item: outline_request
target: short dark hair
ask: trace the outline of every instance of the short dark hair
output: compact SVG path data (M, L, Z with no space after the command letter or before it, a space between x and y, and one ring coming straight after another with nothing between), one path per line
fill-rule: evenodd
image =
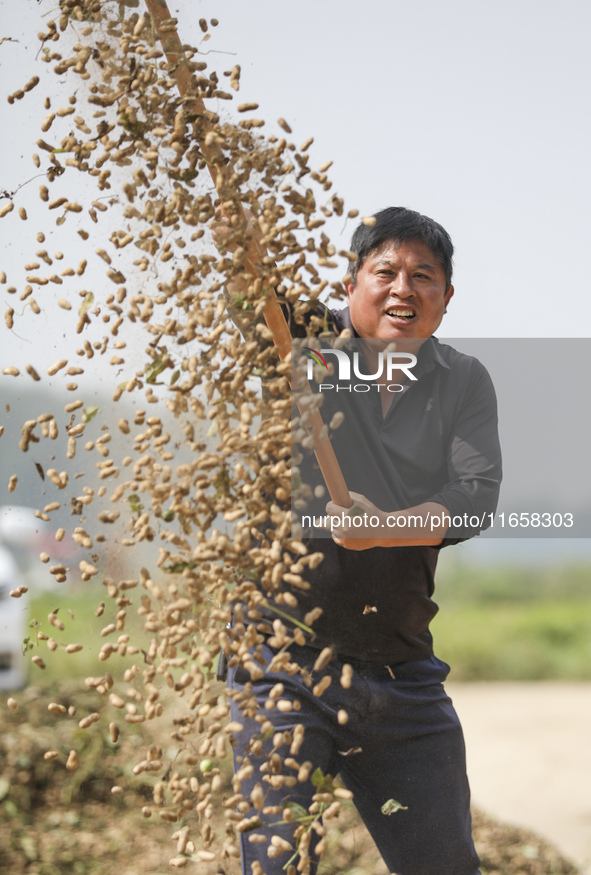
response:
M356 281L358 272L368 256L388 242L402 242L406 240L413 240L422 242L430 249L445 272L447 289L451 283L453 267L453 246L450 236L443 227L432 219L417 212L403 207L388 207L374 214L376 221L373 225L360 224L354 232L351 242L350 250L357 255L356 261L350 261L349 270L354 284Z

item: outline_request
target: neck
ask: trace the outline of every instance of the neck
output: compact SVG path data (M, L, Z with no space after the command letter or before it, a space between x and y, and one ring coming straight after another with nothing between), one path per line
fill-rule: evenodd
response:
M358 343L369 368L373 372L377 371L380 363L380 353L385 351L410 353L417 356L421 347L428 338L399 338L395 339L377 338L360 339ZM381 357L382 368L380 374L375 378L378 383L385 385L388 380L387 371L385 365L385 357ZM403 383L407 380L405 372L400 370L396 376L396 382Z

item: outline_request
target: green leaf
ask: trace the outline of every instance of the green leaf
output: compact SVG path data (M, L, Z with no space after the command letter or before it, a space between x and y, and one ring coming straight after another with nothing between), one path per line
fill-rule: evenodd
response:
M289 802L282 806L285 810L287 808L293 811L293 817L288 820L283 819L270 824L271 827L295 822L305 826L309 826L316 820L318 820L318 814L309 814L300 804Z
M197 563L189 562L178 562L180 563L175 563L165 566L163 566L163 570L168 573L182 573L186 569L192 570L197 567Z
M262 826L262 822L258 817L255 821L251 821L246 827L242 829L243 834L251 831Z
M169 173L170 177L178 181L185 182L190 182L198 176L198 171L187 169L183 171L178 171ZM189 121L191 120L188 116L187 119ZM193 115L193 119L197 118Z
M216 489L217 496L226 496L230 494L231 482L227 467L222 467L213 482Z
M89 309L94 302L94 296L92 292L88 292L84 298L80 307L78 311L79 316L83 316Z
M264 741L272 737L275 733L275 729L273 728L262 733L258 733L260 734L254 736L252 740L255 741Z
M295 802L286 802L282 807L289 809L292 813L295 819L299 821L304 818L308 817L309 813L304 807L299 804Z
M270 604L266 601L262 601L260 605L272 611L309 634L314 636L315 634L313 629L278 608L274 605Z
M145 121L141 121L127 115L127 114L124 110L119 117L119 124L136 137L142 137L149 129L149 124Z
M85 423L89 422L95 417L99 410L99 406L89 406L84 409L82 417L82 421Z
M6 799L3 803L4 811L8 817L17 818L19 815L19 810L17 806L12 799Z
M38 859L38 852L36 843L32 836L25 836L20 837L20 843L23 851L28 862L34 861Z
M321 767L317 767L313 773L311 777L311 782L314 786L318 788L322 786L325 782L325 778L324 774L320 768Z
M137 494L133 494L128 496L128 500L131 509L133 513L139 513L143 509L143 505L140 502L139 496Z
M180 376L180 370L176 369L173 373L171 377L170 384L171 386L175 384L178 380Z
M244 311L253 309L252 304L248 300L247 295L243 293L234 292L231 296L231 304L234 308L239 309Z
M145 367L146 382L149 384L156 384L156 377L165 370L169 362L158 355L157 358L150 364Z
M395 799L390 799L381 806L381 812L385 815L390 815L394 813L399 810L408 810L408 807L403 805Z

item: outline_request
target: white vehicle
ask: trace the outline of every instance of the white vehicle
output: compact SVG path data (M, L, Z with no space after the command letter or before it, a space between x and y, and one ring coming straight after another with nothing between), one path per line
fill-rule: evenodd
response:
M0 690L9 690L23 687L26 682L26 661L22 653L23 641L27 635L28 607L26 594L20 598L13 598L9 593L23 583L22 576L16 563L8 549L0 544Z

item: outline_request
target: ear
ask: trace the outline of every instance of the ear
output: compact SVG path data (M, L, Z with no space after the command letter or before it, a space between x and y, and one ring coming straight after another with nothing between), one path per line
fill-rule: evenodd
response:
M347 293L347 301L349 302L354 292L355 288L355 284L352 282L345 284L345 288Z
M445 309L447 312L447 307L450 301L454 294L454 289L453 285L450 284L449 288L446 293L444 299Z

